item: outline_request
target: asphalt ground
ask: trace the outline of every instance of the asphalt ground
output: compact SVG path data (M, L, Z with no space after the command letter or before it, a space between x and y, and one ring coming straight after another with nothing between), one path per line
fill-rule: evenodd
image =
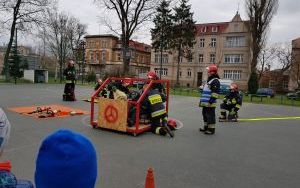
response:
M39 120L8 111L8 107L55 104L59 104L89 110L89 103L81 101L71 102L62 102L63 85L0 85L0 105L6 113L12 125L11 137L1 160L9 159L12 163L14 172L18 178L34 180L35 162L37 153L42 140L48 135L58 129L63 128L71 129L87 136L93 143L97 151L98 163L98 176L96 188L143 188L148 167L154 168L155 183L158 188L248 188L264 188L268 187L277 188L295 188L300 186L300 120L278 120L230 123L218 123L215 135L211 136L205 135L198 131L202 123L201 110L198 106L198 98L175 96L170 97L170 111L169 116L183 122L183 127L175 133L175 138L166 137L155 135L149 132L135 137L124 134L90 128L88 124L89 116L77 116L66 118ZM293 117L300 116L300 108L294 107L253 104L245 103L239 113L240 118ZM76 86L77 99L80 99L90 95L92 88Z

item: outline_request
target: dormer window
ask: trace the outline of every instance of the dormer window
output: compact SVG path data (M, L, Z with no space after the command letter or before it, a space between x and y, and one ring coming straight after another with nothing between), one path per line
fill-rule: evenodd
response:
M218 27L216 26L214 27L212 27L212 32L218 32Z
M206 26L201 28L201 32L204 33L207 31L207 27Z

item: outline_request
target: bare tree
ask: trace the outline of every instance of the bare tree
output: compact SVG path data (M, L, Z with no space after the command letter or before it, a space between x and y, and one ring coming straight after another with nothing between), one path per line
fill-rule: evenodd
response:
M114 27L108 23L107 26L113 31L121 36L122 47L123 57L123 74L126 75L130 72L129 71L130 55L129 42L133 35L142 25L144 23L151 20L151 17L159 0L94 0L97 2L103 7L110 12L115 13L119 21L119 26Z
M251 75L248 84L248 88L250 93L255 93L258 87L258 83L256 77L257 77L256 73L256 69L258 62L259 56L263 47L265 46L267 35L271 21L273 17L277 11L279 3L279 0L246 0L246 8L247 14L249 18L249 27L251 35L251 48L252 52L251 69Z
M277 61L279 64L281 71L281 72L285 72L285 71L290 69L292 65L295 60L295 57L293 53L292 52L292 47L291 43L285 42L287 43L278 43L274 48L275 53Z
M275 50L274 46L269 46L264 48L263 48L258 58L258 63L257 67L258 73L258 81L260 82L261 79L264 72L267 66L268 67L270 68L273 64L273 60L275 59L276 53L275 55Z
M78 19L58 11L57 8L53 7L47 11L47 15L45 27L43 29L40 33L40 38L44 40L45 44L52 55L56 57L59 62L59 71L60 83L62 80L62 71L64 67L64 63L67 58L75 58L75 50L81 40L86 32L86 26L80 23ZM56 75L57 78L57 72Z
M43 17L42 15L50 4L51 0L3 0L5 9L5 11L8 15L12 15L5 22L5 23L10 25L10 37L6 51L4 59L5 69L4 69L6 77L7 80L9 76L8 67L8 60L12 45L17 25L22 25L22 29L29 29L33 27L31 26L40 26L43 22Z

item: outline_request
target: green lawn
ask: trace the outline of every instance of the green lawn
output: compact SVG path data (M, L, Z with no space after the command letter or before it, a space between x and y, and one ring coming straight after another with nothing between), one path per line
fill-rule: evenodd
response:
M248 96L243 96L243 102L254 103L263 104L282 105L296 106L300 107L300 103L299 99L298 101L288 99L285 95L277 95L273 98L267 98L267 97L262 99L262 101L262 103L260 98L258 98L254 97L252 101L251 100L250 95ZM170 94L173 95L189 96L194 97L200 97L199 91L197 89L187 88L174 88L170 89ZM223 99L224 96L222 94L219 98L219 99Z

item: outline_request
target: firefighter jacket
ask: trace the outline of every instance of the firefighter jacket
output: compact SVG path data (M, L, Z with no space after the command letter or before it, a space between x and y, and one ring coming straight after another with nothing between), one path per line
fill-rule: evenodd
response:
M75 83L76 79L76 72L75 67L71 67L69 66L64 70L63 74L66 78L66 83Z
M228 108L233 109L237 112L241 107L242 103L242 99L239 93L239 92L235 91L237 92L230 92L224 97L223 102L223 103L227 105Z
M202 107L211 107L215 108L217 103L218 95L220 88L219 76L217 75L211 75L208 80L203 89L202 96L201 94L199 106Z
M166 114L166 111L163 98L158 90L154 89L151 89L144 100L142 105L146 107L150 113L152 118L153 118Z

